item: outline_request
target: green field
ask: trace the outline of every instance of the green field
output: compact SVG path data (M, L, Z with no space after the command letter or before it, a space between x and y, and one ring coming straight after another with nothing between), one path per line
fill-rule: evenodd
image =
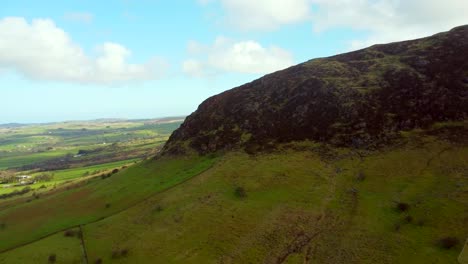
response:
M468 204L467 147L464 143L448 141L434 136L416 132L407 134L400 144L373 151L334 148L323 144L304 142L283 145L272 152L250 155L241 151L224 154L218 157L177 157L149 160L124 170L108 178L90 180L87 184L26 203L19 203L0 210L0 237L9 237L0 241L0 263L45 263L51 254L56 254L58 264L77 262L84 257L77 240L64 236L65 230L82 225L84 246L90 263L203 263L455 263L468 233L466 222ZM447 250L439 242L448 237L455 239L459 242Z
M154 156L169 136L181 123L181 118L168 118L160 120L126 120L52 123L52 124L29 125L6 127L0 127L0 195L13 194L9 197L0 197L0 201L19 197L34 196L59 186L102 174L124 166L128 166L149 157ZM26 175L31 177L23 183L16 177ZM41 175L48 175L46 179L34 180ZM31 189L24 194L16 193L27 188Z

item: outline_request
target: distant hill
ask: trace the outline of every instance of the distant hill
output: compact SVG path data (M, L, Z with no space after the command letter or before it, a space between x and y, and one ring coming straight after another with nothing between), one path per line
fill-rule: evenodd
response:
M397 132L418 128L426 128L437 122L453 121L466 119L468 108L468 26L464 25L427 38L375 46L365 49L327 58L315 59L266 76L252 82L209 98L199 106L198 110L188 117L181 127L172 135L165 148L165 153L182 153L187 145L202 153L238 147L247 147L251 151L259 150L279 142L285 142L308 139L321 141L343 146L372 146L386 143L397 136Z
M16 123L7 123L5 124L0 124L0 128L15 128L27 126L26 124Z

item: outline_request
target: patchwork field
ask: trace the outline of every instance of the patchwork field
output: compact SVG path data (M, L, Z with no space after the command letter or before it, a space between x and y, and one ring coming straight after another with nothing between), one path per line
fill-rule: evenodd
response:
M106 175L117 169L130 166L144 159L155 155L159 149L169 136L181 123L182 118L167 118L158 120L103 120L84 122L70 122L34 125L0 125L0 202L13 198L32 196L49 191L60 186L93 177Z

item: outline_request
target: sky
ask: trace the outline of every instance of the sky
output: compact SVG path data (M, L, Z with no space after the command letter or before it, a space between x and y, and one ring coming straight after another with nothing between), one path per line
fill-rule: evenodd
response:
M168 116L188 115L194 111L201 102L211 96L254 80L262 76L314 58L329 56L362 48L375 44L424 37L468 23L468 1L464 0L252 0L71 0L65 1L53 0L5 0L0 7L0 123L36 123L104 118L154 118Z

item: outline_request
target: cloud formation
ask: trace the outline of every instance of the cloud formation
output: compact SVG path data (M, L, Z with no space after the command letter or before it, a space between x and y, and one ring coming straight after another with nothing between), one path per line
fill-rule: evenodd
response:
M352 41L351 48L359 48L373 44L422 37L438 32L448 30L456 26L468 23L468 1L464 0L371 0L277 0L273 1L267 0L197 0L201 4L206 5L216 1L220 4L225 13L222 20L232 27L242 30L252 31L273 30L285 25L305 22L310 24L316 32L337 28L344 28L362 31L369 33L367 38Z
M268 0L222 0L221 2L227 13L226 21L228 24L244 30L270 30L275 29L282 25L291 24L304 21L308 19L310 15L310 0L278 0L274 1Z
M447 0L443 1L433 0L407 0L403 1L393 0L380 0L376 1L368 0L336 0L332 1L326 0L311 0L311 2L316 8L312 15L312 21L314 30L319 32L333 28L349 28L357 30L367 31L371 34L365 39L352 41L352 48L361 48L372 44L411 39L427 36L435 33L448 30L454 27L468 23L468 17L465 12L468 12L468 1L462 0Z
M203 76L215 74L222 72L249 73L252 74L264 74L269 73L289 67L294 63L292 54L285 50L275 46L264 47L259 43L251 40L247 41L242 41L236 42L224 37L218 37L213 44L207 46L193 41L189 41L188 48L189 53L197 55L198 59L189 59L183 62L183 71L187 74L193 76Z
M131 64L126 61L131 55L131 51L120 44L109 42L98 45L96 49L97 56L92 57L87 55L80 46L73 42L68 34L63 30L55 25L51 19L34 19L30 24L22 17L8 17L0 20L0 64L0 68L15 70L29 78L37 80L62 81L70 82L107 84L112 83L157 79L167 66L163 60L155 58L143 64Z

